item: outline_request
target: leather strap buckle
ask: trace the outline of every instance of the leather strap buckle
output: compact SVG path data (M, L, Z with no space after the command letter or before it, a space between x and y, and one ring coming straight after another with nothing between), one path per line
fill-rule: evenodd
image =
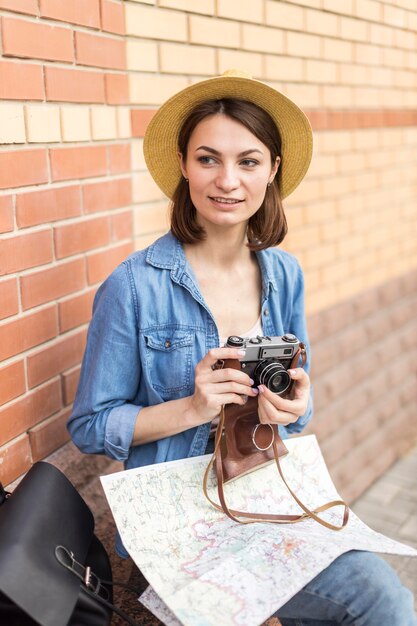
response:
M85 566L76 560L73 553L63 546L60 545L55 548L55 554L56 558L61 565L75 574L92 593L100 596L107 600L109 598L109 594L107 590L103 585L99 577L91 570L90 566Z

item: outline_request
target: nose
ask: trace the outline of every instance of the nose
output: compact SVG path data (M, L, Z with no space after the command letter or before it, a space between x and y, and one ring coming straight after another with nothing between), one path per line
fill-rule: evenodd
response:
M234 167L225 165L226 166L221 167L218 173L216 180L216 184L218 188L226 192L229 192L239 187L239 179L236 172Z

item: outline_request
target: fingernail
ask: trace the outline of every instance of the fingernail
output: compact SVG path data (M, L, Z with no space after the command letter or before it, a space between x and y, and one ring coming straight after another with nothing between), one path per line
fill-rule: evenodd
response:
M289 369L288 372L290 375L291 376L295 376L296 374L296 370L292 369Z
M252 392L256 395L258 395L259 391L257 388L252 388Z
M261 384L259 387L258 385L258 389L259 393L264 393L264 388Z
M251 386L254 386L254 380L252 379L250 379L250 382Z

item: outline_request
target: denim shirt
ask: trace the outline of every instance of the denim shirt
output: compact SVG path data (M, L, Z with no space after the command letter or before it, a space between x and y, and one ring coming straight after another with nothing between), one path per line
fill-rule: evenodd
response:
M132 446L134 427L141 408L190 395L194 389L194 368L210 349L219 346L219 335L215 320L204 300L180 242L169 232L144 250L134 253L118 266L99 288L95 298L78 388L68 428L74 442L84 453L103 454L124 462L126 469L204 454L210 431L210 422L144 445ZM261 316L264 335L272 336L291 332L306 344L309 353L304 311L304 292L302 271L296 259L284 251L274 248L256 253L262 276L262 303ZM295 423L279 429L282 437L301 431L313 414L311 400L307 412ZM243 329L236 328L237 335Z

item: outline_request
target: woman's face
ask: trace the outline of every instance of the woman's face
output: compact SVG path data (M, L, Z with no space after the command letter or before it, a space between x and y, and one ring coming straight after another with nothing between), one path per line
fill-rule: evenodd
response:
M188 145L186 162L179 154L182 173L189 182L190 196L198 215L198 221L202 226L210 224L230 226L245 223L260 207L264 199L268 183L272 181L278 169L279 157L275 164L271 164L271 155L269 149L244 126L238 122L221 114L217 114L206 118L198 124L191 135Z

